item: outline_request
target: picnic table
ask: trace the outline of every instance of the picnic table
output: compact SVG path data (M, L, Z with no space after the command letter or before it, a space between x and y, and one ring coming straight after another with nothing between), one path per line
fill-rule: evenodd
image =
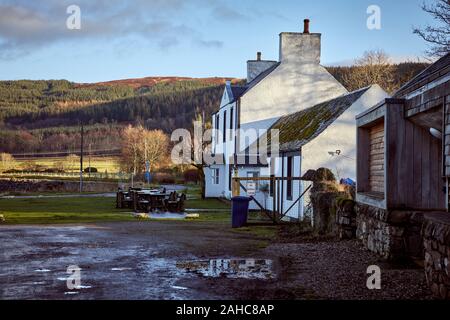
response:
M128 192L119 189L116 198L116 208L122 208L126 207L132 209L136 212L143 211L148 212L156 210L163 211L175 211L179 212L184 210L184 202L187 197L183 194L179 196L175 191L171 192L166 192L166 190L133 188L130 188Z
M167 211L167 208L165 204L165 200L170 194L165 192L161 192L158 190L142 190L136 192L137 196L135 197L134 206L135 211L142 209L146 209L146 211L150 211L158 209L159 210Z

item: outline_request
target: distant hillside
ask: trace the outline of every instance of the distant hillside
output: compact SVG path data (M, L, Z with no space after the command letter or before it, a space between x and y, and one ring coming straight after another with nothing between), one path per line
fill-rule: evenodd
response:
M383 80L378 83L384 90L391 94L400 88L404 84L427 67L429 64L425 63L408 62L390 65L391 70L388 77L384 77ZM327 70L341 83L345 86L348 91L354 91L362 87L373 84L368 80L364 83L357 83L353 82L354 74L360 72L361 67L355 66L341 67L326 67Z
M95 150L119 148L121 131L126 124L143 124L149 129L161 129L168 133L177 128L190 128L196 113L205 112L208 121L210 114L218 108L223 90L223 85L227 79L236 83L242 81L238 79L214 78L197 79L182 77L145 77L147 78L118 80L98 83L74 83L64 80L40 80L0 81L0 152L18 153L27 152L61 151L70 152L79 148L79 123L84 122L86 131L85 141ZM385 78L380 85L391 93L426 67L425 63L404 63L393 65L391 75ZM358 89L351 80L352 73L359 72L359 67L327 67L328 71L350 91Z

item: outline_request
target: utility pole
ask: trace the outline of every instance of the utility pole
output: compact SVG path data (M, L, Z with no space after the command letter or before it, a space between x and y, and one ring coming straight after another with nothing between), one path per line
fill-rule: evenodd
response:
M80 153L80 193L82 193L83 189L83 152L84 136L84 132L83 123L81 123L81 134Z
M89 177L90 179L91 169L91 143L89 143L89 156L88 160L89 164Z

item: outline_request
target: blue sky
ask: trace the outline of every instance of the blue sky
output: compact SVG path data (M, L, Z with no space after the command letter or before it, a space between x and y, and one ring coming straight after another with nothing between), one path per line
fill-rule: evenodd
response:
M257 51L262 51L264 59L278 60L278 33L285 31L302 31L304 18L311 18L311 32L322 32L322 65L348 64L369 49L383 49L396 61L423 57L427 45L411 31L414 26L422 26L433 21L420 7L424 0L277 0L191 0L141 0L129 1L107 0L44 0L38 1L18 0L14 1L0 0L0 79L66 79L77 82L92 82L150 76L176 76L207 77L212 76L245 77L246 61L255 57ZM66 25L66 8L73 3L81 8L81 30L67 30ZM369 30L366 26L368 5L378 5L381 10L381 30Z

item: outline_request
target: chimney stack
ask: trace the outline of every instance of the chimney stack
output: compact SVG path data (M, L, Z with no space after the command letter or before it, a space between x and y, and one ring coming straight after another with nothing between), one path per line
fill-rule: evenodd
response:
M279 62L288 62L296 64L303 64L307 63L320 64L321 38L321 33L310 33L310 19L304 19L304 28L303 32L284 32L280 33Z
M262 59L262 54L261 52L257 52L256 56L256 60L251 60L247 61L247 83L251 82L254 79L263 72L277 63L277 61L263 60Z
M309 34L310 33L309 28L310 20L308 19L304 19L304 29L303 33L305 34Z

